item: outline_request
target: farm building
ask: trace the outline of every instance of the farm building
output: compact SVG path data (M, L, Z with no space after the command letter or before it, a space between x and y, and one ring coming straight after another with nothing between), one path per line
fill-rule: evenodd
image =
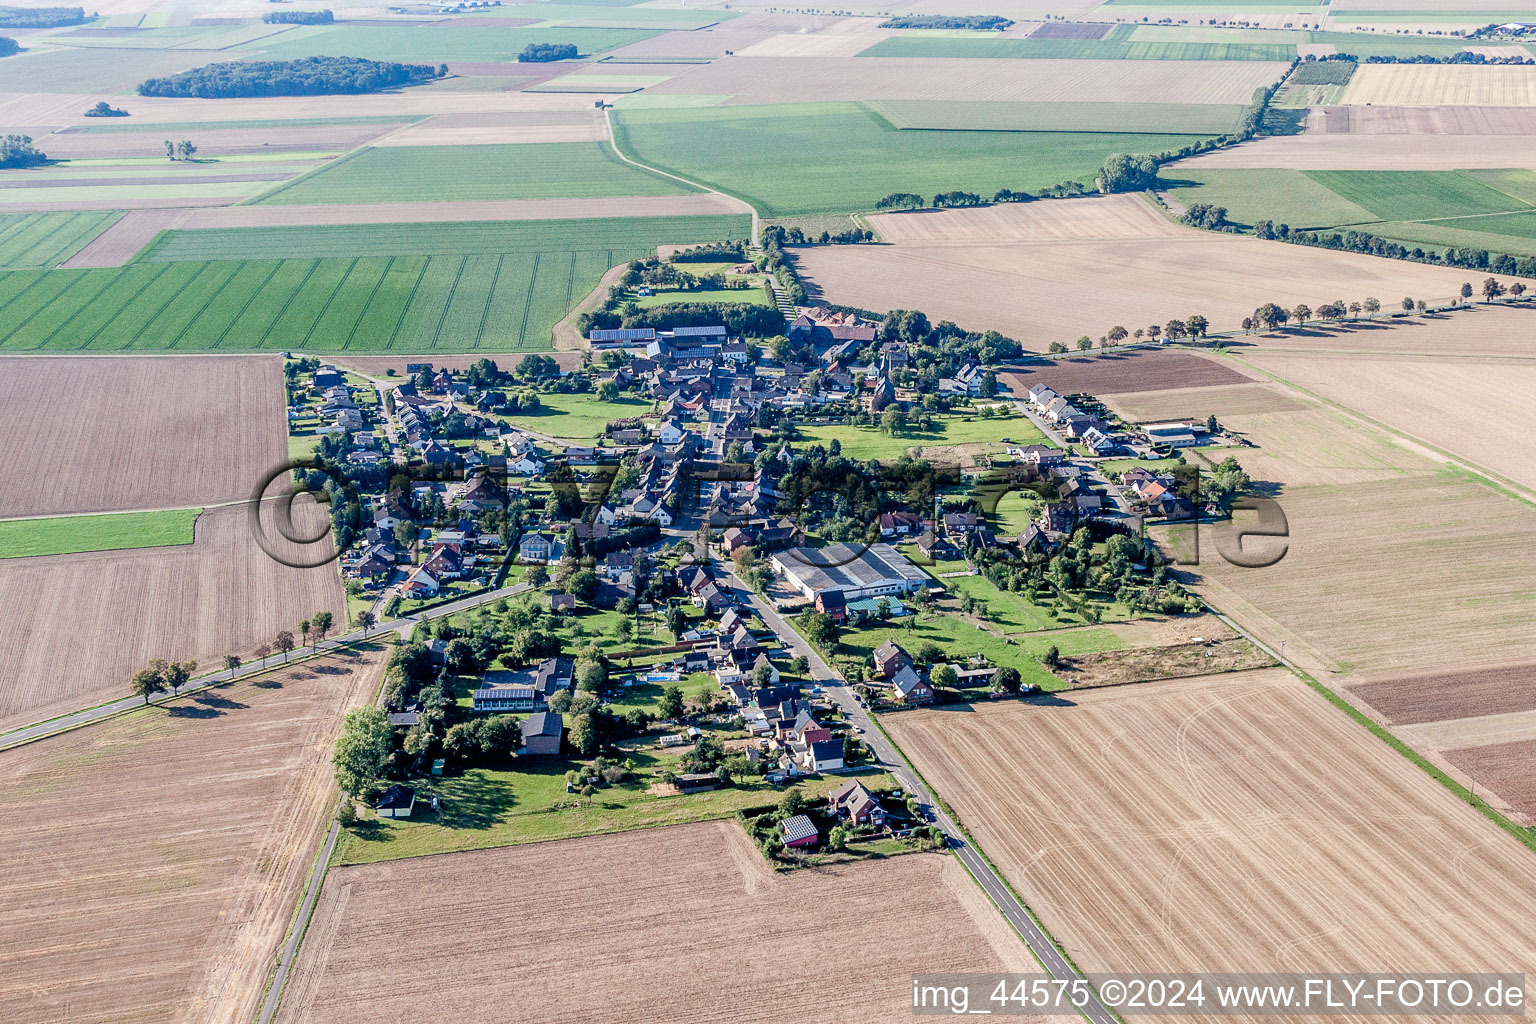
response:
M528 716L521 724L521 736L523 747L519 751L520 756L559 755L563 729L563 717L557 712L538 712Z
M922 586L928 577L891 545L881 543L862 550L839 543L818 549L799 547L772 555L772 565L795 589L813 601L823 594L834 591L840 592L845 602L871 597L909 592Z
M379 800L375 810L379 818L410 818L414 806L415 794L411 788L395 784L385 791Z
M690 773L675 776L674 786L680 793L688 793L701 792L716 789L720 784L720 777L714 773Z
M1181 422L1147 424L1141 428L1152 444L1165 444L1175 448L1194 446L1198 441L1195 431L1190 424Z

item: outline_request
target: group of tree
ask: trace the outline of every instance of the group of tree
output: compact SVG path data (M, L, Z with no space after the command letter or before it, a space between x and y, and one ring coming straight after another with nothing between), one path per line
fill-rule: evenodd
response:
M1114 154L1106 159L1097 176L1096 183L1099 191L1104 194L1143 191L1156 188L1159 163L1154 157L1147 155Z
M196 661L171 662L164 659L154 659L131 677L130 691L133 695L142 696L146 706L155 694L170 691L173 695L179 695L179 691L192 677L197 668Z
M17 168L37 166L47 162L47 155L34 147L30 136L10 134L0 138L0 168Z
M138 92L146 96L228 98L374 93L428 82L447 75L447 65L408 64L351 57L315 56L285 61L235 61L214 63L169 76L149 79L139 85Z
M9 6L0 6L0 27L17 28L47 28L81 24L85 19L85 11L79 7L42 7L32 8Z
M1492 253L1485 249L1470 247L1448 247L1442 251L1409 246L1354 229L1341 232L1291 228L1288 224L1262 220L1255 222L1254 232L1257 237L1328 249L1355 252L1395 259L1474 270L1483 270L1511 276L1536 277L1536 256L1520 256Z
M979 15L936 15L906 15L894 16L881 23L878 27L892 29L937 29L978 31L987 30L1004 31L1015 23L1007 17Z
M292 10L271 12L265 13L262 19L264 23L275 24L322 25L334 23L335 19L333 12L327 9L315 11Z
M549 43L535 42L527 45L517 58L519 62L551 62L578 58L579 53L577 45L573 43Z
M197 150L196 146L191 142L187 140L176 142L165 140L164 145L167 159L173 161L191 161Z
M1227 219L1227 208L1206 203L1192 203L1186 210L1182 218L1183 222L1192 226L1206 230L1229 231L1238 230Z
M1243 319L1243 330L1265 329L1270 331L1293 322L1299 326L1318 320L1356 319L1363 312L1372 318L1383 308L1380 300L1374 297L1368 297L1361 301L1346 302L1340 299L1321 304L1315 309L1304 303L1299 303L1288 309L1272 301L1259 306L1250 317ZM1404 298L1403 309L1410 312L1417 304L1410 298ZM1466 294L1470 295L1470 285L1466 285ZM1423 309L1423 302L1418 302L1417 308Z
M871 230L852 226L836 232L824 229L820 234L808 233L799 226L783 226L782 230L781 245L792 246L858 244L875 241L877 235Z
M784 316L777 308L751 303L684 302L651 307L634 306L621 312L600 312L590 315L585 329L642 328L668 329L686 326L723 325L732 336L773 337L783 333L785 328Z
M1115 325L1098 338L1098 348L1105 349L1118 346L1127 342L1140 343L1145 339L1155 342L1164 337L1170 340L1180 340L1184 338L1204 338L1208 332L1209 322L1203 315L1194 314L1182 320L1174 318L1161 325L1154 323L1145 328L1136 328L1133 332L1122 325ZM1075 346L1078 351L1090 351L1095 345L1094 339L1084 334L1077 339ZM1051 342L1048 349L1051 354L1060 354L1068 351L1068 346L1061 342Z
M98 101L95 105L85 111L83 116L90 117L123 117L130 116L127 110L111 106L107 101Z

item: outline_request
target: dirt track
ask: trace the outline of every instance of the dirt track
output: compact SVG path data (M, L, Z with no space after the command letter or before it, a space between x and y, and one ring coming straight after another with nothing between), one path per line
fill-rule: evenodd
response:
M1021 971L1038 969L1028 951L956 860L914 853L885 861L774 874L734 820L334 869L329 874L278 1018L284 1024L371 1024L423 1018L477 1024L535 1021L548 1024L792 1020L810 1024L910 1020L913 971ZM827 967L823 982L788 979L765 950L793 950L794 963ZM510 965L537 984L537 995L506 997ZM401 914L401 899L415 909Z
M1148 971L1423 970L1533 970L1536 942L1523 911L1536 893L1536 863L1530 853L1281 669L1070 694L1067 705L996 704L959 711L931 710L888 716L885 726L1084 970Z
M0 915L0 1007L6 1020L39 1024L249 1024L333 806L329 751L345 710L369 699L379 683L383 655L341 655L186 699L0 754L8 784L0 789L0 811L7 819Z

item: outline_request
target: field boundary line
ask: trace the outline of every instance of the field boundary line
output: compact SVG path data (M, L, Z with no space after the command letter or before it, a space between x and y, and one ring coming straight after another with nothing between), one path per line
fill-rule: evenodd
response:
M755 206L738 196L644 163L625 154L619 144L617 132L615 133L611 115L611 107L605 104L603 110L609 145L614 153L623 161L641 169L670 178L706 192L719 195L745 206L751 215L751 236L749 240L753 245L757 245L760 229L760 214Z

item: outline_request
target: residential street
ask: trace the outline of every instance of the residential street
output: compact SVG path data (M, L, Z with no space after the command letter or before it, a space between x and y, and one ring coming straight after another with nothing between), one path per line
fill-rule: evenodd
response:
M720 567L739 602L750 604L793 656L805 655L810 662L812 679L835 701L872 751L875 761L884 767L933 814L935 822L948 834L953 851L1024 940L1052 978L1071 982L1081 976L978 851L963 839L959 827L944 811L904 756L875 725L868 710L858 702L853 691L771 606L749 590L723 563ZM1116 1024L1116 1019L1099 1001L1096 994L1083 1011L1092 1024Z

